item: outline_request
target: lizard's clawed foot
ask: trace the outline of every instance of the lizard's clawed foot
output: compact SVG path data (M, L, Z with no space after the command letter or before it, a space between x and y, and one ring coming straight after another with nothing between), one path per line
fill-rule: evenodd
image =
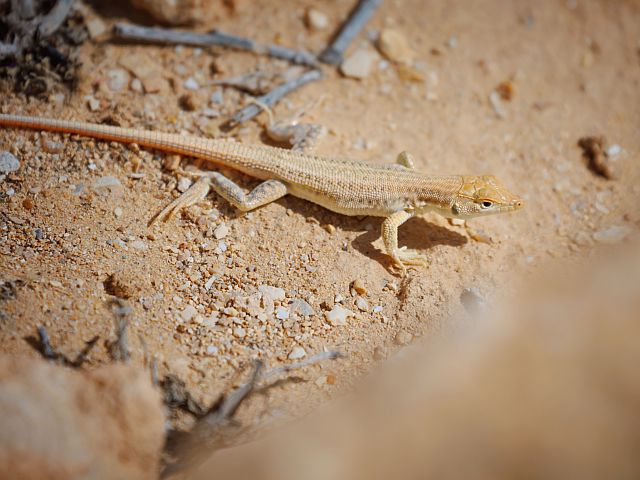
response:
M210 178L207 176L202 176L186 191L179 197L173 201L149 221L148 226L151 226L159 220L165 222L171 219L178 212L201 201L208 195L210 188Z
M407 267L423 267L428 265L428 257L414 250L409 250L405 247L401 247L392 252L392 258L396 267L397 267L402 271L403 275L406 274Z

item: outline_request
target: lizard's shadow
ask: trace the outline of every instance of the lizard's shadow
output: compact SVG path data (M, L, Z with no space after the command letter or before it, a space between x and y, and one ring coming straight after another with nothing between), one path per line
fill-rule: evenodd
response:
M361 233L350 243L353 248L364 255L378 262L387 268L391 267L391 261L385 252L376 247L372 244L380 237L383 218L366 216L362 217L341 215L330 211L324 208L294 197L289 196L278 201L295 212L306 217L314 218L321 225L329 224L346 231ZM469 242L467 237L447 228L436 225L421 217L413 217L400 227L398 233L398 245L425 252L439 245L459 247Z

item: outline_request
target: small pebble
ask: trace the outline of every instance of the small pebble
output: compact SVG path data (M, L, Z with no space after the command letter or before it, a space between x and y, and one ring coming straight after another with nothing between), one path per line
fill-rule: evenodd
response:
M330 311L324 313L327 320L331 325L336 326L341 326L346 325L347 318L355 316L354 312L343 307L339 305L335 305Z
M34 236L36 240L41 240L43 237L43 233L42 229L38 228L37 227L34 231Z
M414 59L414 53L405 37L398 31L390 29L385 29L381 31L378 41L378 47L383 55L391 61L404 64L411 64Z
M7 151L2 151L4 152L0 152L0 174L4 174L16 171L20 168L20 163L18 159L11 153Z
M243 338L246 336L246 332L244 328L238 326L233 329L233 335L239 338Z
M218 89L211 94L210 98L210 102L214 104L220 105L224 104L224 102L223 93L221 89Z
M177 187L176 187L179 192L183 193L187 191L191 186L193 182L190 178L186 177L181 177L178 182Z
M312 30L322 30L327 28L329 24L329 20L326 14L320 11L313 8L309 8L306 13L305 24Z
M622 148L618 145L616 144L612 144L614 145L609 146L606 151L606 155L611 158L616 156L620 154L622 152Z
M309 303L302 299L294 299L289 306L289 312L297 314L301 316L310 316L314 314L314 310Z
M94 17L89 20L85 20L85 25L90 36L93 40L98 37L107 31L107 25L98 17Z
M124 89L129 84L130 78L128 72L122 69L114 69L107 72L107 85L112 92L118 92Z
M94 112L99 110L100 108L100 102L95 97L91 96L87 96L86 98L87 102L87 105L90 111Z
M378 56L370 49L361 48L357 50L341 64L340 69L343 74L348 77L361 79L367 77L370 73L373 67L378 60Z
M277 318L281 320L285 320L289 318L289 311L285 308L281 306L280 306L276 308L276 318Z
M213 233L214 234L214 238L218 240L225 238L229 233L229 229L226 225L226 224L222 223L217 227L216 228Z
M283 301L285 298L285 293L284 289L263 284L258 287L258 289L263 296L263 299L273 302L276 301Z
M118 207L116 207L113 212L115 217L118 218L119 218L122 216L123 212L122 208Z
M195 307L191 305L187 305L182 311L180 314L180 318L181 318L183 322L187 322L194 318L197 313L197 311Z
M368 293L367 292L366 288L361 280L357 279L352 282L351 287L357 294L361 295L365 295Z
M32 199L30 198L25 198L22 203L23 208L26 210L30 210L33 208L34 204Z
M217 346L212 345L208 345L206 351L207 355L213 356L217 354L219 350Z
M356 299L355 304L356 306L359 310L364 312L369 311L370 308L368 302L362 297L358 296Z
M184 83L184 88L195 91L199 89L200 87L196 80L192 77L189 77Z
M306 352L304 348L300 346L295 346L291 351L288 357L291 360L296 360L304 358L306 356Z
M494 111L498 117L503 119L507 117L507 113L503 106L501 99L501 95L494 89L489 96L489 101Z
M144 89L142 83L138 78L135 78L131 81L130 86L131 90L137 93L143 93Z
M622 242L626 237L632 233L632 228L627 226L613 226L607 229L599 231L593 234L594 240L602 244L616 244Z

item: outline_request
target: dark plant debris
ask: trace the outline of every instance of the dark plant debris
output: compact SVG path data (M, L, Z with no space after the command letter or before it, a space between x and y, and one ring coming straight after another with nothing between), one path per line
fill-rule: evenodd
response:
M594 173L609 180L614 179L615 177L610 164L609 159L606 153L607 143L604 136L588 136L579 138L578 145L583 151L583 157L586 159L588 168Z
M15 91L29 96L46 97L60 84L70 91L75 89L78 83L78 71L80 64L76 50L88 37L82 16L73 6L73 0L0 0L0 80L6 81L7 87Z
M37 331L38 333L38 338L31 336L27 337L26 341L47 360L52 361L65 366L77 369L81 367L87 359L89 354L99 339L97 335L86 342L85 346L78 354L75 359L71 359L64 354L57 351L52 345L47 332L44 326L39 326Z

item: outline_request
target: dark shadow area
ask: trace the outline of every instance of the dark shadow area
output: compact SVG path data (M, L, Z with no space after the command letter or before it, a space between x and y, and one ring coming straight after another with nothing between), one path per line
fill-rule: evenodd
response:
M381 236L381 225L384 219L380 217L358 216L347 216L336 213L302 199L291 196L287 196L277 202L303 216L314 219L321 225L331 224L340 229L351 232L361 232L350 245L359 252L384 266L387 270L392 266L392 262L385 252L378 249L371 244ZM439 245L445 245L459 248L469 242L467 237L447 228L436 225L421 217L414 217L400 227L398 237L399 246L405 246L409 249L425 252ZM372 226L371 230L365 229L368 225Z

